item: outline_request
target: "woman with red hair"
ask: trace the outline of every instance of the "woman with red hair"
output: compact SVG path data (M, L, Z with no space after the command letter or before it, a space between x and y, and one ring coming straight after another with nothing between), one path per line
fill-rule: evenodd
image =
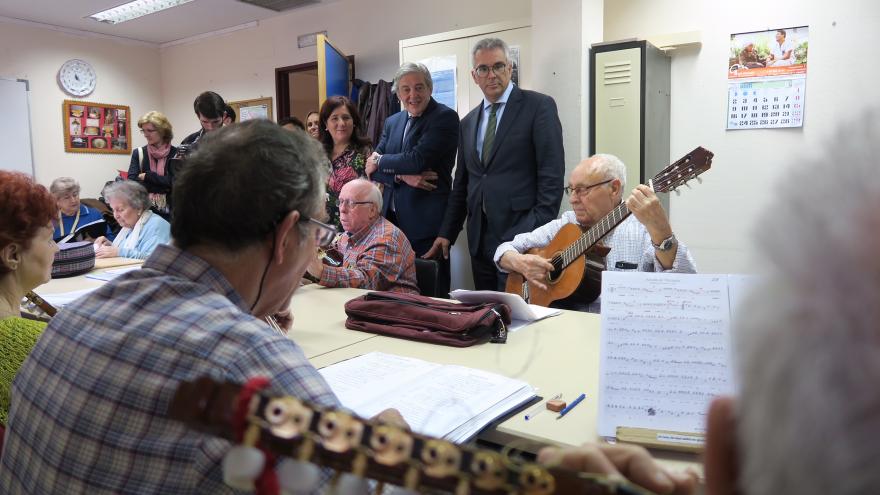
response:
M36 183L25 174L0 170L0 232L0 441L2 441L2 428L5 428L10 402L11 382L45 327L45 323L21 318L20 303L25 294L50 279L54 255L59 250L53 239L54 227L52 221L59 215L55 199L45 187Z

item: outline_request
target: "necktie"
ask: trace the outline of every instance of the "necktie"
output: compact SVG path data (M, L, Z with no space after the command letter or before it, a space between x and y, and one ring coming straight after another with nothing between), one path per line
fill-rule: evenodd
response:
M495 135L497 122L496 111L500 103L493 103L491 107L482 147L482 151L481 158L484 164L488 161Z
M403 139L402 143L405 143L406 137L413 123L415 117L409 116L408 116L403 135Z

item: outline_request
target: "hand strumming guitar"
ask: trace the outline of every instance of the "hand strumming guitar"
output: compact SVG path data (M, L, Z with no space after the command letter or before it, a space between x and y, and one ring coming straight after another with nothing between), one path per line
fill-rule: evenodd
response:
M514 251L506 251L499 260L499 265L507 271L520 273L531 284L533 284L543 290L548 290L545 282L549 273L555 269L549 259L533 254L521 254Z
M626 201L626 205L629 210L646 229L651 238L652 243L656 246L671 236L673 232L666 213L654 191L646 185L638 185ZM664 268L668 269L673 265L677 252L677 245L665 251L655 250L656 258Z

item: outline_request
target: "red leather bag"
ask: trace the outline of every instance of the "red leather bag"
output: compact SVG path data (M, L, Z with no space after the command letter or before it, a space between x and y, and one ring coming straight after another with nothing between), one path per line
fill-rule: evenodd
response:
M344 306L348 317L344 326L350 329L415 340L458 347L465 347L484 342L506 343L507 327L510 322L510 309L507 305L498 303L461 304L446 300L439 300L424 296L380 291L374 291L348 301Z

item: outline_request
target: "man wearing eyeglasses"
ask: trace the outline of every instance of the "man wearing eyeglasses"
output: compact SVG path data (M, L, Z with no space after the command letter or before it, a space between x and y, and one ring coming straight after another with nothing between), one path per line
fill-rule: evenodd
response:
M564 188L572 208L556 219L530 232L519 234L512 241L501 244L493 256L499 270L506 273L515 272L522 274L528 282L546 290L547 275L554 269L549 260L537 255L525 254L529 249L546 247L564 225L574 223L585 229L599 222L621 202L625 186L626 170L623 162L613 155L597 154L581 162L572 172L569 186ZM695 263L686 246L675 237L665 211L654 192L648 186L638 185L626 201L626 206L632 214L611 231L603 242L611 248L606 260L606 270L696 273ZM598 301L573 308L599 313L600 306Z
M187 153L193 151L199 140L207 133L213 131L222 127L226 116L226 104L220 95L211 91L205 91L198 96L194 101L193 107L201 126L200 130L189 135L181 141L181 145Z
M343 256L341 266L328 266L316 257L308 267L309 274L318 279L318 283L327 287L348 287L418 294L415 271L415 254L408 240L401 230L381 215L382 207L382 194L376 185L366 179L356 179L344 184L337 202L340 213L340 220L345 232L340 238L336 247Z
M457 167L452 191L438 237L425 257L441 256L447 259L450 244L456 239L467 216L467 232L474 283L477 290L503 290L507 276L496 269L493 258L496 249L502 242L511 240L516 234L530 231L556 217L561 203L564 171L564 156L561 127L555 102L547 95L518 88L511 80L512 68L507 44L498 38L486 38L476 44L472 52L473 69L470 73L484 95L484 101L461 121Z
M224 484L222 464L231 443L192 431L167 416L171 395L180 382L202 376L242 383L258 375L270 378L272 390L328 407L340 407L336 396L295 342L281 332L290 325L290 316L273 326L267 317L288 312L290 300L318 246L334 236L332 227L323 227L326 157L305 133L291 133L266 120L254 120L209 133L179 175L173 191L175 208L172 223L173 245L159 245L141 269L125 273L60 311L43 333L31 357L17 374L0 468L0 494L95 493L231 494L240 492ZM401 419L399 415L388 411L379 416Z

